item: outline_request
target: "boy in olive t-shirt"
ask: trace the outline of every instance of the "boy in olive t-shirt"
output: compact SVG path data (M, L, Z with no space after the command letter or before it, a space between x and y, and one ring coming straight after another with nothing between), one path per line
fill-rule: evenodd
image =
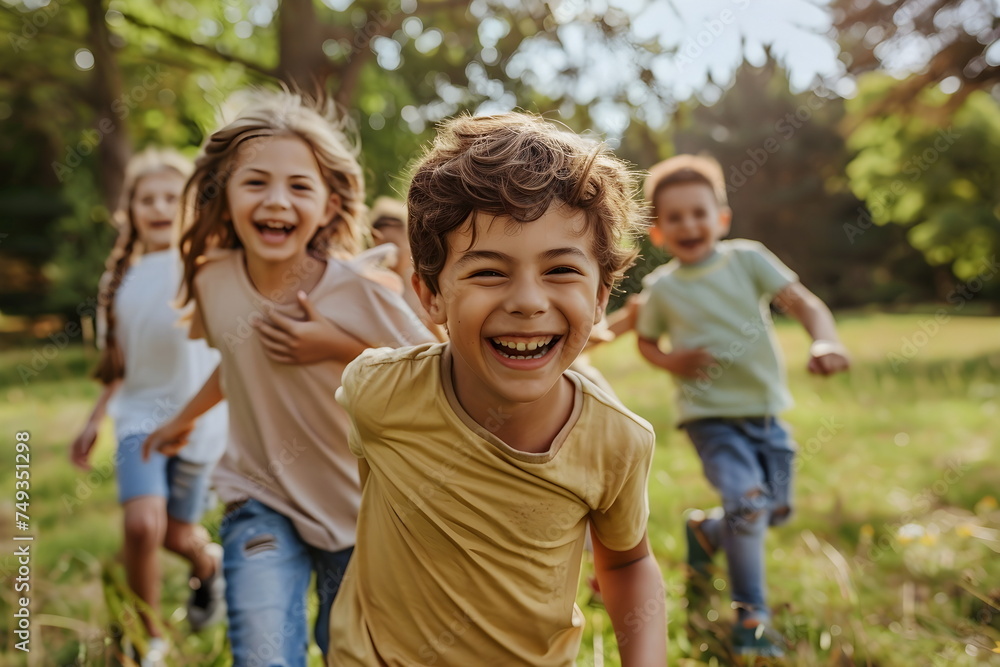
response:
M330 665L523 665L569 667L576 660L584 619L575 604L586 525L592 524L595 569L625 666L662 667L666 661L666 625L663 583L646 535L648 508L646 486L655 442L651 427L587 379L569 369L603 314L609 292L635 254L620 242L636 231L639 217L627 169L605 150L531 115L508 114L494 117L460 117L447 123L416 170L408 195L409 235L415 267L414 286L432 320L448 328L449 343L366 352L346 369L338 399L352 416L351 449L359 457L363 487L356 550L332 612Z

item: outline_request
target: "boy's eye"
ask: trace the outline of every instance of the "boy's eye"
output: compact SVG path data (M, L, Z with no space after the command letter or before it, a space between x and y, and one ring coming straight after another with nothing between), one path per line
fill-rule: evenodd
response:
M245 180L245 185L256 186L264 185L264 181L260 179L250 179L246 181Z
M293 188L302 191L309 191L313 188L307 184L302 183L298 183L292 185Z
M486 278L498 278L503 277L503 274L493 270L481 270L473 273L471 277Z
M551 274L582 274L579 270L573 267L567 266L561 266L552 269L548 272Z

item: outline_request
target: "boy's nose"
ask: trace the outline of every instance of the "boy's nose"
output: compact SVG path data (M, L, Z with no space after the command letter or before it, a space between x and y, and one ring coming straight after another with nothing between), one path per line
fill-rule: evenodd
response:
M544 289L533 280L525 278L526 279L515 280L511 287L507 302L507 309L509 313L530 318L546 312L548 305L548 298Z

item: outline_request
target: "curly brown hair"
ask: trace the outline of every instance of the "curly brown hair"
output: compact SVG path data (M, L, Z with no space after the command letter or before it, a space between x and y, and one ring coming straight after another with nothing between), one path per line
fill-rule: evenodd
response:
M360 251L364 230L364 178L357 157L359 149L349 136L349 122L330 100L315 99L286 90L276 91L254 89L237 96L248 101L232 121L214 132L206 141L196 161L194 171L185 188L180 250L184 263L184 273L178 305L183 305L192 299L194 275L213 249L242 247L232 223L226 215L229 207L226 195L226 186L243 150L254 150L249 142L269 137L294 136L306 142L312 150L327 186L340 197L340 208L331 222L318 230L308 244L309 251L314 257L323 258L332 254L353 255Z
M707 155L680 154L651 166L644 184L644 193L655 214L656 199L662 191L673 186L694 183L703 184L711 188L720 207L728 206L723 169L718 161Z
M529 223L542 217L554 202L583 210L594 240L593 252L601 268L602 283L611 289L634 261L637 253L633 243L642 226L643 207L636 197L637 177L603 144L587 139L532 114L513 113L484 117L459 116L442 124L431 147L415 167L407 199L409 216L408 231L415 271L435 295L438 291L437 279L447 259L447 234L463 226L476 213L505 216L518 223Z

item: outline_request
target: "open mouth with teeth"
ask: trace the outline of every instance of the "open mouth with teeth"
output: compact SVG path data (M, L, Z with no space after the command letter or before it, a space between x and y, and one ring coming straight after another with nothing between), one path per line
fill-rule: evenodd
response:
M285 240L295 229L295 225L276 221L255 222L254 224L265 241L271 243L279 243Z
M547 335L527 338L521 337L494 337L489 339L493 347L501 357L516 360L541 359L553 349L563 336L557 335Z
M702 236L697 238L679 240L677 244L686 249L692 249L696 248L702 244L705 240Z

